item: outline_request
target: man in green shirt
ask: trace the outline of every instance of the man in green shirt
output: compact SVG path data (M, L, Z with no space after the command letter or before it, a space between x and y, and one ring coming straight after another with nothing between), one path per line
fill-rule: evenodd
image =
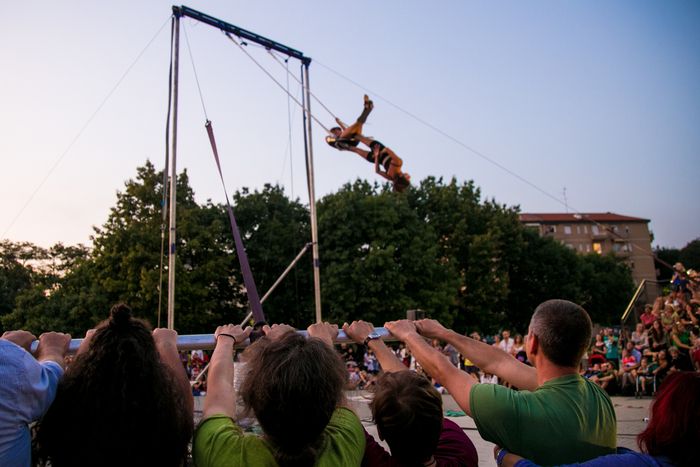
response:
M485 439L539 464L548 465L580 462L616 451L616 419L612 403L603 390L578 374L578 366L584 351L590 343L592 326L589 316L579 305L563 300L549 300L538 306L532 317L525 343L528 359L535 367L527 366L501 350L449 330L434 320L409 321L405 320L386 323L387 329L406 344L422 367L448 389L462 409L475 420L480 435ZM519 391L496 385L482 385L469 375L455 368L443 355L432 348L423 338L439 339L450 343L485 372L493 374L517 387Z

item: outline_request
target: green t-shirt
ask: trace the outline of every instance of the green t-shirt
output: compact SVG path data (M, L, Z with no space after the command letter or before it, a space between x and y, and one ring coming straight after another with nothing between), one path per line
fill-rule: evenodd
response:
M615 452L616 444L616 418L612 402L600 387L576 374L571 374L548 381L534 391L516 391L497 385L477 384L472 387L470 394L470 408L478 430L483 438L540 465L553 465L579 462Z
M267 466L274 467L278 465L274 458L271 446L263 437L243 433L242 429L229 417L224 415L215 415L204 420L198 427L195 433L193 443L193 457L196 467L255 466ZM358 418L351 410L344 408L337 408L323 433L325 437L319 458L317 458L316 466L321 467L348 466L360 466L365 447L365 438L362 426Z

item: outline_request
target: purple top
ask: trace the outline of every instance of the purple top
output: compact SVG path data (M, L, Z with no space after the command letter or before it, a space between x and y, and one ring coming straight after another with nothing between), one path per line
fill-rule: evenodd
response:
M435 451L433 455L438 467L454 467L461 466L478 467L478 455L472 442L457 424L447 419L443 419L443 428ZM392 467L399 467L403 465L395 459L365 430L366 445L364 457L362 463L363 467L385 466Z

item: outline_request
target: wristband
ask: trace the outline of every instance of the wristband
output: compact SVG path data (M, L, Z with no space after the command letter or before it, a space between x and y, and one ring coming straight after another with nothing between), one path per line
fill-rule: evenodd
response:
M236 339L233 335L225 333L221 333L217 335L217 340L218 342L218 337L225 336L232 338L233 340L234 345L238 344Z
M496 463L498 467L500 467L502 464L504 458L508 453L507 449L501 448L498 452L496 458Z

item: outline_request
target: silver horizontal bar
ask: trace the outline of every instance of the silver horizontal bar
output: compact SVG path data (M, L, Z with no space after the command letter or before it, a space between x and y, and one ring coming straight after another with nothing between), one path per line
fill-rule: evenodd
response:
M214 349L216 342L213 334L194 334L190 335L179 335L177 339L177 347L179 351L204 350L210 350ZM394 341L396 340L385 327L379 327L374 330L380 335L382 340L389 341ZM344 330L339 330L338 335L334 341L335 344L350 343L354 342L345 334ZM76 353L83 339L72 339L69 345L68 353L72 354ZM250 345L249 339L236 345L236 349L244 348ZM31 352L35 353L38 346L38 339L31 344ZM308 337L308 332L305 330L296 330L298 334Z

